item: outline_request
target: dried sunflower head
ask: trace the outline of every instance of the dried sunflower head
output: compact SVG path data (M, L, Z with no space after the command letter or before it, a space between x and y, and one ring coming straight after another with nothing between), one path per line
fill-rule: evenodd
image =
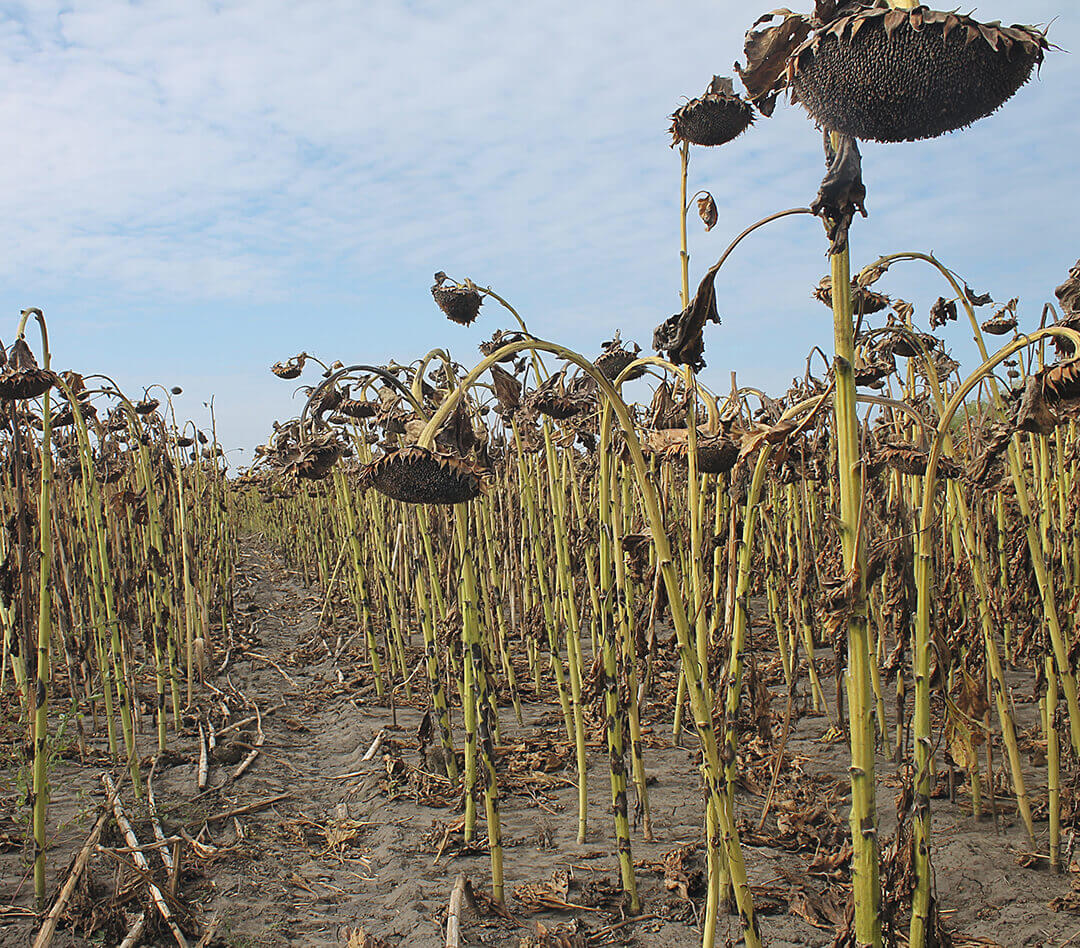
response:
M284 363L280 362L276 362L271 368L271 372L280 378L288 380L294 379L300 376L303 370L307 357L307 353L301 352Z
M731 79L714 76L705 94L688 102L672 114L671 132L674 144L685 142L702 146L719 146L731 141L747 129L754 121L754 111L750 103L735 93Z
M853 309L856 314L869 315L882 311L890 304L890 297L872 290L868 286L860 285L856 280L852 280L852 291ZM816 299L828 307L832 308L832 283L831 276L825 275L819 282L812 295Z
M882 1L841 10L841 15L823 23L795 50L787 64L787 79L795 98L821 127L860 139L890 142L928 139L965 127L997 110L1027 81L1049 45L1043 32L1033 27L980 22L958 13L933 11L923 6L895 10Z
M1055 294L1059 301L1065 314L1080 313L1080 259L1070 271L1068 279L1055 289Z
M631 343L629 348L621 340L618 329L612 340L604 343L602 354L593 362L597 369L610 381L614 382L622 371L638 358L640 347L635 343ZM624 381L640 378L645 372L645 367L639 366L628 375Z
M481 295L473 282L467 278L462 284L446 284L446 274L441 271L435 274L435 282L430 291L437 305L450 320L461 325L468 326L477 318L482 301Z
M373 401L349 398L343 398L336 408L337 412L353 419L364 419L374 417L380 408L379 403Z
M1003 335L1013 331L1017 328L1018 322L1016 314L1004 308L996 312L992 317L984 321L981 325L982 330L987 333L993 335Z
M890 337L880 348L883 353L909 358L914 358L922 354L920 349L915 339L922 343L926 350L932 354L940 342L937 337L930 334L914 332L909 334L898 332Z
M566 420L591 407L594 403L589 378L584 376L585 384L566 384L565 371L551 376L529 395L525 402L527 408L557 420Z
M854 372L856 385L878 388L883 387L883 381L897 370L893 352L876 349L857 360Z
M7 353L0 376L0 399L10 400L40 397L55 384L56 377L53 372L38 367L36 360L24 339L18 338Z
M75 424L75 418L73 409L70 403L62 406L58 411L51 415L50 423L53 428L69 427Z
M529 337L522 331L505 331L497 328L490 340L486 340L480 343L478 347L484 356L490 356L507 344L524 340ZM509 354L501 357L498 361L504 363L512 362L517 358L516 354Z
M1055 403L1080 399L1080 359L1072 359L1066 362L1061 362L1053 364L1040 371L1037 375L1044 396L1048 402Z
M1074 346L1069 340L1054 336L1054 346L1059 358L1066 358L1072 356L1074 352ZM1080 311L1065 316L1058 320L1055 325L1080 332Z
M308 410L312 416L316 416L337 411L347 398L349 390L330 385L319 390L311 388L309 397Z
M98 458L94 465L95 475L100 484L113 484L122 479L128 468L126 455L111 455Z
M451 505L472 500L482 492L489 471L464 458L433 452L416 444L390 451L362 468L360 480L363 486L372 486L382 493L400 502Z
M875 452L871 462L872 467L888 466L904 474L921 476L925 474L929 458L928 452L913 444L900 442L894 442L882 446ZM941 455L938 460L937 476L941 478L954 479L961 476L961 468L950 458Z
M328 440L305 444L299 449L298 454L291 468L298 478L310 480L320 480L328 476L334 465L342 455L342 446L333 441Z
M698 432L697 468L702 473L717 475L728 473L735 465L738 460L740 447L738 442L731 438L722 435L710 436ZM673 443L661 452L661 457L668 461L675 461L685 464L688 456L688 441L682 440ZM688 429L678 429L684 436Z
M108 412L104 424L107 430L113 432L126 432L128 425L127 417L122 406L116 406Z

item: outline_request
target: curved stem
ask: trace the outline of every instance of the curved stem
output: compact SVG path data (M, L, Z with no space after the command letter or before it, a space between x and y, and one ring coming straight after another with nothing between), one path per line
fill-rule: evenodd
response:
M774 221L788 216L813 213L809 208L799 207L773 213L752 224L733 239L716 263L709 269L708 273L713 276L720 270L730 255L743 239L756 230Z
M1057 604L1057 593L1050 578L1039 530L1034 516L1025 473L1020 453L1019 435L1015 433L1007 449L1008 463L1019 509L1025 525L1029 554L1039 588L1043 608L1068 709L1071 742L1075 753L1080 754L1080 702L1076 678L1068 661ZM968 316L979 351L985 364L990 358L972 304L958 282L956 275L931 255L910 251L883 256L861 272L885 266L896 260L918 260L926 262L938 270L950 285ZM1005 419L1005 406L994 374L987 372L979 376L988 382L995 410L1000 418ZM1016 339L1035 338L1036 333L1030 337L1020 336ZM1001 362L995 358L994 367Z
M651 531L658 567L667 591L683 669L708 778L707 791L718 816L747 948L759 948L761 941L737 829L722 788L723 773L710 706L706 698L685 603L656 489L651 479L628 407L612 384L594 365L579 354L555 343L532 339L508 343L484 359L465 376L456 390L445 399L421 433L417 443L430 448L435 433L452 411L465 390L485 371L499 359L533 347L575 364L593 379L605 401L601 429L614 413L622 430Z
M1048 336L1058 336L1080 346L1080 333L1053 325L1013 340L984 362L964 381L945 407L932 443L925 474L915 562L917 601L915 636L915 710L913 733L916 766L914 840L916 882L909 940L912 948L922 948L926 942L931 887L930 848L931 832L930 789L931 724L930 719L930 603L933 590L931 574L934 512L934 493L938 465L949 438L952 419L968 394L1006 358ZM1075 681L1071 675L1066 678L1067 660L1064 656L1056 655L1063 681Z
M439 348L433 348L420 359L413 378L411 389L414 399L418 402L422 401L423 394L422 389L424 376L431 361L436 358L441 358L447 374L448 383L453 376L453 363L445 349Z
M404 385L391 373L381 367L363 364L358 364L341 368L327 378L314 389L305 404L300 417L300 428L303 429L311 405L320 396L322 392L341 378L351 372L362 371L377 375L387 384L406 398L420 417L426 419L427 414L422 405L409 388Z
M636 359L625 367L616 378L613 383L615 389L621 393L621 387L634 372L638 368L645 366L653 366L660 367L677 375L681 374L681 367L659 356L647 356ZM695 383L694 388L705 395L706 410L708 415L708 429L705 433L711 436L719 433L719 414L717 406L718 399L712 391L695 377Z

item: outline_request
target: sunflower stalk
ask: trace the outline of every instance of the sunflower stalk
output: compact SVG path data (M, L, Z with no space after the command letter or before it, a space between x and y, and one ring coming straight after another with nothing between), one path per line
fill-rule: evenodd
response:
M52 463L50 394L47 389L42 396L42 441L40 453L40 487L38 511L39 526L37 652L33 734L34 739L33 789L34 883L35 897L39 909L44 907L46 895L46 819L49 793L48 778L49 739L48 734L48 705L52 624L52 508L53 472ZM39 309L23 313L17 337L22 338L27 317L33 312L38 322L42 341L44 370L50 370L51 357L45 320Z
M870 668L871 656L866 605L864 545L858 542L857 530L863 501L863 487L859 469L859 429L854 372L854 325L848 245L840 252L830 254L834 327L835 416L840 510L840 531L845 570L853 592L847 607L848 666L846 672L850 742L852 802L850 820L854 856L852 861L857 945L880 948L882 941L880 911L881 897L874 751L873 701Z

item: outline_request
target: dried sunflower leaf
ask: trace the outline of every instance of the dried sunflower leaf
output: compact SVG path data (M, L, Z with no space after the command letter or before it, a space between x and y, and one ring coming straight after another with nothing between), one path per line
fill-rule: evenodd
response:
M975 293L970 287L965 284L964 289L965 296L971 305L977 307L989 304L993 302L991 295L989 293L979 294Z
M856 210L865 218L866 214L865 205L866 189L861 177L861 156L855 139L847 135L837 135L839 147L833 150L827 132L826 143L829 156L829 164L817 196L811 206L811 211L825 221L830 242L829 255L841 254L847 246L847 233Z
M812 24L802 15L782 7L759 18L747 33L744 42L745 69L736 63L734 67L743 83L751 100L762 114L769 117L774 112L776 98L787 84L786 74L791 55L810 33ZM778 24L761 30L753 29L778 17L782 18Z
M689 365L697 371L705 366L703 356L704 346L703 329L706 322L720 323L716 302L714 282L717 270L710 269L702 280L694 297L682 312L671 317L655 329L653 343L655 350L667 352L671 363Z
M498 365L493 365L490 370L497 399L499 403L500 412L505 416L511 415L521 406L521 382L510 373L503 369Z
M705 226L705 229L708 233L714 227L718 220L718 212L716 204L711 194L707 193L697 200L698 213Z

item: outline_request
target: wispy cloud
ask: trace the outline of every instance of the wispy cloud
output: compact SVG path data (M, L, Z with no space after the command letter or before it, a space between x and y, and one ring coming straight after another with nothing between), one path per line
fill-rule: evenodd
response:
M316 4L275 1L34 3L0 5L0 121L10 136L0 167L0 303L12 313L33 302L54 318L58 357L142 379L189 374L195 386L215 384L225 439L250 445L289 404L286 391L264 372L267 363L305 347L336 357L406 357L437 343L463 351L492 327L458 333L440 320L427 293L435 269L493 284L515 300L537 332L592 349L617 326L647 345L654 324L677 309L677 157L667 146L667 116L683 97L700 93L713 73L730 73L753 9L730 2L475 3ZM1034 81L998 116L942 141L864 149L871 217L852 231L857 259L896 249L932 249L972 282L1001 296L1021 294L1034 312L1076 258L1075 223L1080 205L1072 186L1080 78L1074 57L1055 52ZM807 294L824 267L824 244L815 222L788 220L739 249L718 285L725 327L709 331L707 356L714 381L733 370L772 386L797 375L810 344L827 339L828 319ZM693 279L718 255L727 236L771 210L808 203L822 173L819 136L798 109L785 108L725 149L695 150L691 184L712 190L722 210L717 230L692 234ZM1080 45L1076 11L1032 0L1008 5L1007 17L1037 23L1061 13L1052 38L1068 49ZM895 291L925 304L942 292L933 279L913 270L895 276Z

